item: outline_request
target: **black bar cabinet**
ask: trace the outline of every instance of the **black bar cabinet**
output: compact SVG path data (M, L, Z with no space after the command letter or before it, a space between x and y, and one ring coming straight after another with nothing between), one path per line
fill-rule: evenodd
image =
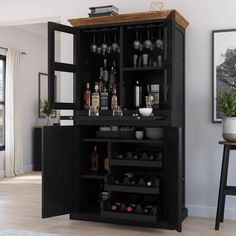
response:
M185 54L185 32L188 22L175 10L158 12L140 13L70 20L74 27L65 26L55 23L48 23L49 104L52 108L73 110L74 126L44 127L42 131L42 167L43 171L42 196L42 217L44 218L66 214L70 214L70 219L122 224L126 224L149 227L182 230L182 222L187 216L187 210L185 206ZM109 70L114 59L116 63L116 76L118 103L123 108L123 116L113 116L110 108L105 111L100 111L99 116L89 116L88 111L83 109L83 93L88 82L93 86L99 79L99 69L105 56L107 58ZM100 126L131 126L138 130L146 130L146 128L161 128L163 132L162 139L149 139L145 137L139 141L133 136L128 138L100 137L98 133ZM153 116L141 116L138 109L134 107L134 87L138 80L144 91L149 84L159 84L159 105L153 109ZM72 36L74 52L72 64L56 62L55 53L55 32L61 32ZM55 76L57 72L65 72L73 75L73 102L58 102L56 91L58 76ZM92 43L100 44L105 43L109 45L115 42L117 46L113 52L92 53L90 47ZM100 171L96 174L91 174L91 162L90 157L95 144L98 148ZM125 155L129 153L136 153L144 155L160 154L159 158L151 160L143 158L137 159L117 158L118 153ZM142 43L149 40L153 43L153 47L134 51L133 44L136 39ZM124 176L124 172L132 172L137 177L132 184L123 179L117 182L113 179L118 176ZM134 54L142 59L144 53L149 55L147 64L143 61L134 62ZM140 199L134 211L127 211L127 204L132 201L136 202ZM108 170L105 174L102 166L105 158L108 158ZM147 187L145 180L150 175L155 183ZM144 202L152 202L152 208L144 212ZM157 47L158 39L162 41L161 49ZM101 196L103 192L107 194L105 198ZM114 209L111 204L118 204Z

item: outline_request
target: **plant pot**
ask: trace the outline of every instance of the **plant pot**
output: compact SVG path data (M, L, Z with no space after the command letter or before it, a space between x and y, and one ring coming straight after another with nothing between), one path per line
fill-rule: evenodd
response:
M232 142L236 142L236 117L228 117L224 116L223 119L223 138L227 141Z

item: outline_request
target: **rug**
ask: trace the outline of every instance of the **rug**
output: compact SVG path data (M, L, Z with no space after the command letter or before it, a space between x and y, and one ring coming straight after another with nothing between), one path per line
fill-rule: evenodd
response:
M40 232L26 231L21 230L7 229L0 229L0 236L60 236L60 235L45 233Z

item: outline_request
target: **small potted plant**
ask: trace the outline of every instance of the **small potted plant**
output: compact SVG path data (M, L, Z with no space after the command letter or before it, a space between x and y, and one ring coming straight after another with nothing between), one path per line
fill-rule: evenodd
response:
M229 89L231 90L221 92L217 97L217 103L220 111L222 112L223 116L222 121L223 119L223 133L222 131L223 137L224 139L231 142L236 142L236 88Z
M48 100L46 99L42 101L41 102L41 111L44 116L45 114L45 116L47 119L47 123L48 127L50 125L51 117L55 114L55 110L50 109L48 104Z

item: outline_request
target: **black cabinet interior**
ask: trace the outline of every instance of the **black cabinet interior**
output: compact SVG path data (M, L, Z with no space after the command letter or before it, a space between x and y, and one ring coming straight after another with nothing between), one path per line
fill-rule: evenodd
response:
M52 107L58 109L74 109L74 127L47 127L43 131L43 217L52 216L69 213L71 219L138 225L152 227L182 230L182 222L187 215L184 198L185 188L184 149L185 145L184 134L185 130L184 111L184 29L176 22L175 11L172 11L166 19L144 20L125 23L114 23L85 26L72 28L52 23L49 23L49 91L49 99ZM83 110L83 95L87 81L91 84L91 89L99 79L99 69L104 63L105 58L107 62L107 67L115 66L119 104L124 109L124 117L112 117L112 110L100 111L100 117L88 117L88 111ZM101 125L112 126L132 126L136 130L143 130L147 127L163 129L163 137L159 139L152 139L146 138L139 140L135 138L134 134L127 138L106 137L101 138L98 133ZM134 87L137 80L142 87L143 91L142 105L146 106L144 98L150 84L158 84L160 89L160 101L158 106L154 106L153 117L142 117L134 105ZM71 33L74 38L74 64L67 64L55 62L54 47L54 36L55 31ZM56 71L70 72L74 74L74 102L69 104L55 102L55 83L54 76ZM162 44L142 52L133 48L134 41L156 40L162 38ZM101 49L99 53L91 53L91 45L95 42L99 44L115 42L117 46L108 54ZM99 158L97 174L91 173L91 155L96 145ZM105 167L105 163L108 159L108 171ZM134 211L132 206L136 202ZM118 210L114 210L117 206Z

